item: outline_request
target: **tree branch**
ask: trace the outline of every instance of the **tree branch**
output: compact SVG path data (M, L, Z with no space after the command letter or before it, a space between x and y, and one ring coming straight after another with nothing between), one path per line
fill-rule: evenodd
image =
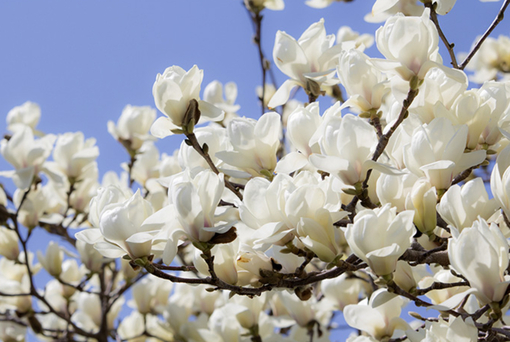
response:
M497 15L489 27L484 34L480 38L464 60L459 66L459 69L463 70L471 60L480 48L482 44L492 32L496 27L504 18L504 13L510 4L510 0L505 0Z

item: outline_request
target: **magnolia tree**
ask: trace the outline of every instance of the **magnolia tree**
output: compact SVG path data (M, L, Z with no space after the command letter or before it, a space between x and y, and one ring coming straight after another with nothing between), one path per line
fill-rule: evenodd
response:
M488 30L461 59L437 21L453 7L456 0L377 0L365 20L382 23L373 36L342 27L336 36L326 34L323 20L313 23L298 39L280 30L276 33L272 62L265 58L259 39L264 11L284 9L283 0L246 0L244 4L254 25L262 75L259 95L262 111L258 120L237 116L237 84L212 82L201 92L203 72L197 65L188 70L173 65L157 76L152 91L157 109L127 105L116 123L108 122L108 130L130 155L122 177L109 171L99 183L96 160L100 152L93 138L86 139L81 132L44 135L35 128L41 116L38 104L27 102L7 114L7 133L0 144L2 157L13 167L0 173L16 186L14 194L0 189L0 340L21 341L32 335L44 341L328 341L335 327L334 318L340 311L349 326L359 331L347 341L510 341L509 310L510 159L510 38L489 38L491 31L498 25L510 0L506 0ZM44 229L56 238L35 256L27 247L35 230ZM184 141L175 153L159 155L153 141L178 134ZM267 81L272 64L289 78L278 88ZM405 318L400 312L408 304L429 309ZM374 43L384 58L371 58L363 51ZM316 100L324 95L335 99L330 108L320 108ZM333 0L306 0L309 7L329 7ZM53 280L39 285L33 276L45 271ZM294 88L307 94L308 103L297 103ZM469 89L465 69L471 70L469 77L481 86ZM119 316L129 294L131 313ZM444 44L450 55L443 60L438 45Z

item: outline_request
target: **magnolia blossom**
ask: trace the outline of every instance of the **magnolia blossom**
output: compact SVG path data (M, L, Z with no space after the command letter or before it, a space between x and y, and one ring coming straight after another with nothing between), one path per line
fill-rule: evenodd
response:
M155 82L153 86L153 94L156 106L167 117L159 117L153 124L151 128L151 134L159 138L163 138L177 132L193 121L193 125L207 120L219 121L223 119L224 112L207 102L200 100L199 95L204 72L195 65L187 72L179 66L174 66L167 68L163 74L158 74ZM191 101L196 101L198 108L193 108Z
M236 83L232 82L228 82L223 86L221 82L215 80L207 85L204 90L203 99L208 102L212 104L225 112L225 119L231 119L237 116L236 112L240 110L240 105L236 105L235 102L237 97L238 91Z
M358 303L360 294L371 291L367 287L367 283L364 279L361 274L356 274L356 277L350 277L346 272L337 278L323 280L320 285L321 291L324 295L325 299L331 301L336 309L343 311L345 306Z
M430 235L436 227L437 220L436 215L436 205L437 201L436 190L426 179L419 179L413 186L411 192L406 195L406 209L410 210L414 210L414 223L420 232Z
M7 124L7 129L12 132L16 132L24 127L28 127L36 133L35 129L40 119L41 114L41 110L38 104L28 101L20 106L15 107L9 111L6 118Z
M226 163L242 170L253 176L271 176L276 166L276 153L280 143L281 124L279 115L273 111L265 114L257 121L252 119L242 118L232 120L229 124L227 130L227 134L234 151L219 151L214 155Z
M370 61L369 57L359 50L352 49L344 52L340 55L339 65L337 67L337 69L340 81L345 88L349 97L343 106L349 106L354 107L364 112L369 111L373 109L378 110L384 97L389 91L386 82L386 78Z
M510 109L510 100L507 94L510 90L510 82L496 82L492 81L490 82L485 82L479 90L479 94L482 101L490 106L491 112L489 121L482 133L479 143L482 144L486 144L493 149L497 149L497 145L502 136L501 129L506 123L508 125ZM507 131L510 129L506 128L504 129Z
M409 326L403 319L399 317L403 306L408 302L402 297L392 294L383 288L374 292L369 299L365 299L358 304L347 305L344 309L344 316L347 323L352 327L365 332L375 339L380 341L383 338L388 338L392 337L395 329L406 330Z
M438 50L438 34L436 28L433 23L429 18L430 11L426 8L421 17L406 17L400 13L393 16L386 21L385 25L376 31L376 41L378 49L388 60L378 60L377 65L390 71L398 73L404 80L410 80L415 76L422 80L431 67L442 67L442 60ZM451 69L443 68L451 73L455 73Z
M299 169L304 168L313 169L313 167L309 162L309 157L314 153L320 153L320 148L318 141L322 132L321 128L329 116L341 116L340 103L338 102L327 110L322 117L320 116L319 103L315 102L310 104L306 107L302 106L297 107L288 117L287 122L287 128L286 137L297 151L292 151L287 154L279 161L275 170L278 173L282 172L288 174Z
M46 167L47 171L54 175L54 179L62 181L59 177L67 178L72 183L81 179L82 175L88 172L87 168L92 168L96 167L94 162L99 155L99 149L95 144L96 140L92 138L85 140L82 132L68 133L61 135L57 138L53 152L53 162L47 162Z
M62 271L62 265L64 253L60 246L55 242L51 241L48 246L45 254L44 255L38 250L37 256L39 261L46 271L54 277L58 277Z
M491 175L491 190L493 195L499 206L500 206L507 218L510 218L510 198L508 195L510 192L510 147L506 147L498 156Z
M493 215L497 208L497 204L494 198L489 200L489 196L481 178L476 178L467 182L461 187L458 185L452 185L442 197L440 202L437 206L437 211L446 222L454 227L460 232L465 228L469 227L480 217L487 220Z
M187 236L192 242L201 243L207 242L213 238L215 234L222 234L230 230L236 221L231 219L229 208L217 216L216 210L225 188L223 174L217 175L210 170L204 170L195 174L190 173L186 171L175 176L168 185L170 203L154 214L147 222L148 226L152 225L161 229L156 240L166 241L162 257L165 264L170 264L177 253L177 246L182 236ZM230 219L223 221L224 217Z
M411 245L415 231L413 224L413 220L414 212L407 210L396 214L396 208L392 208L388 203L381 208L371 210L364 210L360 212L355 216L353 224L348 224L345 230L345 237L353 253L361 259L368 263L373 272L381 276L389 275L395 270L398 259Z
M341 50L341 45L334 46L335 39L334 35L327 35L324 26L324 21L322 18L320 21L311 25L301 36L298 41L283 31L278 31L276 37L273 52L273 58L276 65L279 69L291 79L284 82L272 98L268 105L269 108L274 108L286 103L289 98L291 90L297 86L301 86L309 94L315 97L319 96L321 91L321 86L331 86L337 84L338 80L335 77L335 67L336 59Z
M426 342L430 341L445 342L453 341L464 342L478 341L478 330L472 318L468 317L465 321L459 316L457 317L450 315L447 321L442 317L440 317L438 322L431 322L429 321L425 323L425 328L417 331L411 329L406 331L407 336L411 342Z
M361 34L361 35L357 32L353 31L349 26L342 26L338 31L336 40L337 44L342 44L342 50L349 50L350 48L354 48L362 51L366 48L368 48L372 46L374 42L374 37L370 34Z
M1 171L0 175L11 177L18 188L24 190L28 189L34 178L42 168L44 163L50 154L54 143L57 137L53 135L47 135L39 139L35 140L31 129L27 125L16 131L9 140L3 139L0 143L0 151L5 160L15 167L16 171Z
M510 37L502 35L500 35L497 39L489 37L485 40L480 48L470 61L466 68L469 70L473 70L474 74L470 77L471 81L481 84L486 81L495 80L501 78L508 81L509 80L508 73L510 70ZM474 44L475 44L479 41L480 37L476 37Z
M157 231L152 224L144 224L144 221L153 213L153 209L149 202L143 199L138 190L132 197L125 201L108 205L101 213L99 219L99 229L86 229L76 234L76 238L93 245L103 256L111 258L117 258L127 254L131 259L135 259L150 255L152 248L152 241Z
M319 143L321 154L314 154L310 156L310 162L320 170L328 172L332 175L340 178L343 183L352 186L365 179L367 170L376 166L370 159L374 149L378 142L377 134L373 128L364 119L348 114L342 118L338 117L332 117L326 124L324 131L324 135L319 139Z
M5 227L0 225L0 255L1 255L10 260L17 260L20 250L19 251L18 237L15 230L9 229Z
M400 12L407 16L420 16L424 10L424 5L418 4L416 0L376 0L370 13L365 16L365 20L368 22L380 22L384 21L391 16ZM435 5L435 10L437 14L444 15L448 13L453 7L456 1L457 0L435 0L431 2Z
M404 147L404 162L409 171L419 176L425 176L436 189L448 189L454 177L463 171L473 166L480 164L485 160L486 152L482 150L464 153L468 136L468 127L465 125L454 127L449 119L443 118L436 118L430 124L421 126L415 129L412 142Z
M137 106L127 105L123 110L116 124L112 121L108 121L107 127L109 133L131 151L137 151L142 145L144 141L152 140L153 138L149 133L150 128L156 118L156 110L148 106Z
M465 228L459 233L454 229L452 229L453 238L448 241L448 254L451 265L455 271L464 276L469 282L471 287L477 291L475 293L482 304L502 301L510 282L504 275L508 266L509 260L509 249L507 241L495 223L489 224L481 218L474 222L472 227Z
M394 15L398 13L402 13L408 16L420 16L423 12L424 8L421 4L417 4L417 0L376 0L372 8L372 11L364 17L365 21L375 23L384 21Z

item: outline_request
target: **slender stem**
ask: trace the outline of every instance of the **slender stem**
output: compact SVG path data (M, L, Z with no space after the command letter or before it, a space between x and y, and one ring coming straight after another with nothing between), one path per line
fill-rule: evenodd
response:
M433 1L429 1L425 3L425 7L430 8L430 18L431 20L434 24L438 32L439 37L440 37L449 53L451 59L451 63L454 69L459 69L459 66L457 62L454 50L454 44L449 42L445 35L440 26L435 8L435 7L432 2Z
M486 39L492 32L496 27L504 18L504 13L507 8L510 4L510 0L505 0L497 15L489 27L484 34L480 38L464 60L459 66L459 69L463 70L474 56L480 48L482 44Z
M407 96L403 103L401 111L397 119L386 133L380 137L376 149L372 158L373 161L377 161L384 151L391 137L394 133L398 127L408 115L408 111L410 106L418 93L418 89L412 89L412 87L409 91ZM368 183L372 170L371 168L367 173L365 179L363 183L363 190L366 190L368 187ZM358 201L356 200L354 204Z
M194 133L189 133L185 135L191 144L194 149L204 158L211 169L215 174L220 174L220 172L215 165L210 156L203 148L199 143ZM226 179L224 181L226 187L232 191L240 200L243 200L243 196L235 186Z
M130 162L128 164L128 173L129 185L130 189L132 187L134 183L134 179L132 177L132 173L134 165L137 159L136 158L136 154L132 154L130 158Z

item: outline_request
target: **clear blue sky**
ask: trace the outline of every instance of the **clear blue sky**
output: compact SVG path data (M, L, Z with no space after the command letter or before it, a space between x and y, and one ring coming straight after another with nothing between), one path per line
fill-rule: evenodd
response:
M47 133L61 133L80 130L88 137L96 137L101 154L98 160L101 175L108 170L120 171L120 163L128 160L122 147L111 138L106 129L107 120L116 120L126 104L154 106L151 89L157 73L163 72L166 67L176 64L188 70L194 63L204 70L203 86L216 79L224 83L235 80L239 88L238 102L241 106L240 115L256 117L260 112L254 90L261 80L257 51L251 40L253 35L251 24L241 0L56 0L48 1L32 0L0 1L0 132L6 132L5 117L10 109L28 100L36 102L42 107L42 117L38 128ZM267 56L271 58L276 30L283 30L297 38L311 24L324 17L327 33L336 33L340 26L348 25L360 33L373 33L382 24L366 24L362 17L370 11L373 1L357 0L350 3L336 3L324 10L312 9L304 5L304 0L286 0L286 10L279 12L264 10L263 33L263 46ZM483 33L493 19L502 3L482 3L477 0L459 0L451 13L439 19L449 40L456 44L456 52L468 51L475 37ZM179 145L180 139L172 137L158 143L159 151L170 153ZM506 18L493 35L510 34L510 18ZM0 170L11 169L9 165L0 157ZM275 72L281 84L286 78L276 68ZM372 56L379 56L374 46L366 52ZM11 180L1 179L0 181L12 188ZM443 51L443 59L448 62L448 55Z

